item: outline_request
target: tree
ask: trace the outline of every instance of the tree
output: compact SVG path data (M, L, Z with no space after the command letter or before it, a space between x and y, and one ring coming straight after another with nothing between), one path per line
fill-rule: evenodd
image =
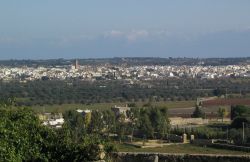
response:
M126 112L126 116L129 118L130 122L131 123L129 123L132 129L131 132L131 142L133 139L134 131L136 126L138 126L139 111L139 108L132 108L132 109Z
M108 137L109 135L112 131L115 132L116 126L115 115L113 111L107 110L103 112L103 122L104 120L106 130L104 130L108 133Z
M193 118L204 118L205 117L205 113L201 110L199 106L197 105L195 108L195 109L192 115L190 116Z
M250 124L250 117L236 117L231 124L231 127L234 128L242 128L243 122L246 124Z
M91 133L95 133L99 134L100 133L104 130L104 126L103 117L102 113L96 110L94 111L92 111L91 116L91 121L89 125L88 131Z
M237 129L230 129L229 134L230 139L232 139L233 140L235 144L241 144L242 142L242 131L240 131Z
M145 138L153 137L154 135L154 129L153 127L148 113L149 113L146 109L142 109L140 112L139 123L139 128L143 136L147 137Z
M77 112L78 111L72 110L68 111L66 111L63 115L65 122L65 126L66 124L69 130L70 128L72 137L72 139L73 137L76 142L80 140L79 137L85 134L86 134L87 129L86 127L84 118L82 114Z
M91 120L91 112L87 112L89 113L84 113L83 117L84 119L84 125L86 129L89 127Z
M170 129L170 121L168 117L168 109L166 107L162 107L161 109L160 107L160 111L162 115L160 127L158 128L160 128L159 131L161 135L162 138L164 138L169 131Z
M236 106L231 106L231 120L235 119L237 117L248 116L250 115L250 111L249 108L243 105L234 105Z
M0 108L0 161L47 161L50 153L50 146L53 141L54 132L50 129L41 125L39 119L35 116L33 111L29 109L23 108L6 109Z
M16 98L12 97L7 97L9 98L4 98L0 100L0 107L5 108L12 108L14 105L16 101Z
M78 134L77 141L75 140L74 135L75 131L74 127L78 127L79 118L78 115L73 114L68 114L71 118L65 122L62 129L56 130L42 125L35 112L30 109L26 108L8 108L0 106L0 161L94 161L98 160L98 156L101 150L99 146L101 144L106 146L106 142L103 141L101 137L95 134ZM107 142L107 149L105 146L105 150L109 151L113 151L113 147Z
M219 96L226 95L226 89L220 88L218 88L213 91L213 92L215 96Z
M134 103L128 103L128 107L137 107L136 103L132 102Z
M140 125L142 126L142 130L146 136L147 138L154 137L154 128L153 128L150 120L148 115L145 115L141 117L143 118L145 119L143 119L141 124L142 124L144 125Z
M116 129L118 136L120 140L120 143L123 138L124 140L124 136L126 132L129 128L127 127L128 125L125 121L126 118L125 113L124 115L123 113L119 115L116 120L117 121L116 124Z
M161 126L163 119L162 115L159 109L155 108L151 108L149 114L150 119L152 127L154 128L154 132L158 132L159 134L162 124Z
M217 112L218 115L222 120L223 123L224 116L225 118L228 114L227 110L224 108L222 108L220 107Z
M62 129L58 130L57 135L56 133L55 139L51 148L52 152L50 162L54 159L58 161L96 161L98 160L98 156L100 152L101 151L99 146L100 144L104 144L99 136L94 134L84 135L80 136L78 142L75 142L73 138L72 139L72 134L71 129L69 129L65 124Z

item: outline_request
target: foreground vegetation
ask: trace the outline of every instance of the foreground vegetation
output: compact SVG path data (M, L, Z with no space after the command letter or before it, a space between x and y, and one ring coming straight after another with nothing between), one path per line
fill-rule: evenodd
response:
M194 128L181 128L171 129L168 114L167 107L157 107L149 104L145 107L139 108L139 107L128 110L124 113L117 114L110 110L104 110L102 111L94 110L90 113L79 113L74 110L65 111L63 115L65 122L61 129L53 129L47 126L42 125L36 114L32 109L26 108L16 107L14 100L9 98L0 102L0 161L91 161L98 160L101 151L108 153L116 150L110 141L119 141L119 144L115 143L118 147L118 151L146 151L176 153L209 153L213 154L217 152L228 154L242 154L235 151L220 150L209 148L205 148L189 145L182 145L166 146L162 148L146 149L140 149L124 145L119 145L124 141L132 141L136 138L140 140L151 139L161 139L168 140L169 134L176 134L181 135L185 132L189 137L192 133L197 139L226 139L233 140L236 145L249 146L250 140L250 123L249 116L250 112L248 107L244 106L232 106L231 116L234 121L229 125L209 125L204 127ZM199 112L197 107L193 117L200 117L203 113ZM242 138L242 125L244 125L244 138ZM103 150L100 145L104 146ZM177 150L183 150L178 152Z
M105 146L103 151L109 152L113 150L111 145L103 140L103 138L97 134L91 134L81 133L76 135L76 131L70 127L68 121L64 124L62 129L56 130L42 125L41 122L35 114L31 109L23 108L13 108L12 106L5 103L1 103L0 108L0 161L14 162L29 161L93 161L98 160L99 155L102 150L101 145Z

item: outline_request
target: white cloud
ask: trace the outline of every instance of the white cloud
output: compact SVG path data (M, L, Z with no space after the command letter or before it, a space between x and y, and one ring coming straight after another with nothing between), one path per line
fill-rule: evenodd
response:
M157 37L167 37L172 35L173 33L167 30L156 30L152 32L152 36L153 35Z
M115 37L119 37L124 35L124 33L120 31L116 30L112 30L110 33L111 36Z
M117 30L112 30L108 32L106 32L104 33L104 37L109 38L119 38L126 39L126 40L131 42L132 41L137 41L135 40L146 38L149 34L150 33L146 30L134 30L126 32L121 31Z
M124 35L124 33L118 30L112 30L104 33L104 37L110 38L114 38L123 37Z
M146 38L149 34L149 32L145 30L141 30L135 31L136 30L129 32L126 36L127 40L130 41L136 41L137 39Z

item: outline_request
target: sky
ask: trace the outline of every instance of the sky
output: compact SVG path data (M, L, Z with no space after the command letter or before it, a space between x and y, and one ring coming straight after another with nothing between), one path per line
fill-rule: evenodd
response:
M250 0L71 0L0 0L0 59L35 59L74 58L95 58L118 57L197 57L201 58L214 57L245 57L250 56Z

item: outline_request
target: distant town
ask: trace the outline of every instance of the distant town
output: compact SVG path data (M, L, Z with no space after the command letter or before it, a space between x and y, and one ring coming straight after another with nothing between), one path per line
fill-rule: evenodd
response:
M117 65L106 63L108 64L89 64L81 65L77 59L70 62L72 64L48 66L43 65L35 66L12 66L2 65L0 71L0 79L6 81L14 80L25 81L40 80L38 79L46 80L50 80L57 79L55 80L76 79L93 81L96 80L146 80L163 79L176 77L177 78L194 78L211 79L218 78L241 77L250 77L250 63L247 62L242 64L222 65L205 65L205 62L201 61L194 65L152 65L148 64L144 65L139 65L133 64L131 65L122 63Z

